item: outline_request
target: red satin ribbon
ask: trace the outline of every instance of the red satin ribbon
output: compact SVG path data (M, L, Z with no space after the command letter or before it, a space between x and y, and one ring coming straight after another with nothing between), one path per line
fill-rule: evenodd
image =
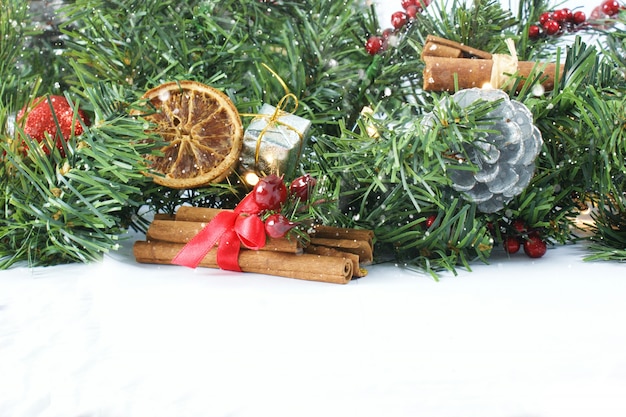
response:
M219 267L223 269L241 272L238 261L241 245L254 250L262 249L266 242L265 225L258 215L261 210L256 203L253 196L249 193L233 211L222 211L216 216L179 251L172 261L173 264L196 268L202 260L218 242L217 261Z

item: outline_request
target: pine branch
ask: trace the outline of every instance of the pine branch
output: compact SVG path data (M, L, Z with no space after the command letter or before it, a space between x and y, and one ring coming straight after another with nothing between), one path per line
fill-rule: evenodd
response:
M117 248L120 237L131 224L138 222L136 213L143 204L142 186L149 181L138 168L143 165L143 155L149 153L152 145L146 139L144 122L128 116L129 96L121 88L97 84L84 90L87 97L99 96L91 104L95 119L90 127L84 125L84 133L78 137L71 137L67 143L67 157L62 156L57 148L51 144L47 147L53 150L50 155L45 154L37 144L16 125L16 139L2 144L2 152L7 153L1 165L2 203L0 211L0 268L6 268L18 262L26 262L30 265L47 265L77 261L82 262L98 259L104 253ZM82 101L74 100L73 105L81 105ZM21 143L30 151L24 151Z

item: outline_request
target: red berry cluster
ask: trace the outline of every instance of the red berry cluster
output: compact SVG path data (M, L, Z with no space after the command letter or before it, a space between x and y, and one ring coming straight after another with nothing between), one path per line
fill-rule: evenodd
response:
M512 228L513 229L507 232L503 241L504 249L507 253L512 254L517 253L522 246L526 255L531 258L540 258L547 252L547 245L537 230L529 230L524 222L518 219L511 223Z
M585 13L582 11L577 11L573 12L567 8L546 12L540 15L538 25L531 25L529 28L529 37L535 39L545 35L553 36L557 36L567 32L574 32L586 26L587 20Z
M375 55L385 50L388 46L390 37L405 26L411 21L429 5L431 0L401 0L401 4L404 11L400 11L394 12L391 16L391 22L392 28L385 29L380 36L376 35L371 36L366 42L365 45L366 51L371 55Z
M545 36L558 36L568 32L574 32L590 26L598 25L595 21L615 17L620 11L625 9L624 5L620 5L619 0L604 0L601 4L593 9L589 21L583 11L577 11L573 12L569 9L565 8L543 13L539 18L539 22L528 27L528 34L531 39L536 39Z
M316 179L307 174L293 180L288 190L284 183L282 178L273 174L262 178L259 181L254 187L252 191L240 205L239 210L242 212L260 212L268 215L265 219L264 225L266 234L273 238L279 238L284 236L297 225L282 214L278 212L287 200L288 196L298 200L301 202L305 202L309 199L312 188L316 185Z

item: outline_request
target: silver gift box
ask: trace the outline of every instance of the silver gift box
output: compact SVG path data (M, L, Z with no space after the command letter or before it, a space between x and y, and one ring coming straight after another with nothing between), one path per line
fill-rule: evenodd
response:
M307 137L311 124L309 120L303 118L281 110L277 111L276 107L265 103L244 132L243 144L240 163L240 172L244 174L250 172L267 175L272 174L289 176L294 172L302 151L306 144ZM257 146L259 146L258 155Z

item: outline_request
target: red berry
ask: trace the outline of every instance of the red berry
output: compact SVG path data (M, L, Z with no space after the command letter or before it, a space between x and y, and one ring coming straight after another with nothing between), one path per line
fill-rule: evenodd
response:
M424 224L426 228L430 228L434 223L436 219L436 215L432 215L428 216Z
M413 6L409 6L406 10L406 13L409 19L415 19L416 15L422 12L422 8L421 7L416 5L411 5Z
M607 15L603 12L602 7L603 6L596 6L592 11L590 17L593 20L603 19L607 17Z
M524 241L523 248L526 255L532 258L539 258L543 256L547 251L547 246L545 242L541 238L537 233L533 233L528 236L528 239Z
M26 106L19 111L17 117L18 123L23 123L23 128L24 132L34 139L41 143L45 138L46 133L56 140L55 145L59 150L62 156L66 156L63 147L63 142L70 138L73 130L75 137L83 133L83 128L79 119L87 126L91 123L84 112L80 108L78 111L78 116L73 126L74 117L74 113L71 106L64 96L51 95L47 100L45 97L39 97L34 101L35 105L32 109L27 108ZM51 151L44 145L42 148L45 153L49 155ZM54 116L51 110L51 105L54 110ZM58 131L55 116L58 123Z
M572 20L574 24L579 25L585 23L586 19L586 14L582 11L577 11L573 13L573 15Z
M272 214L266 219L265 224L265 230L268 236L275 238L281 238L285 236L290 230L294 228L297 224L292 222L281 214Z
M541 14L539 18L539 23L543 26L548 20L552 20L552 13L550 12L545 12Z
M605 14L609 16L613 16L617 14L619 12L620 6L617 0L605 0L601 5L601 9Z
M551 35L555 35L560 31L561 27L561 25L555 20L550 19L544 23L543 26L546 33L546 34Z
M519 233L524 233L527 231L527 227L524 221L520 219L515 219L511 224L515 231L516 231Z
M411 6L415 6L415 5L419 4L419 0L402 0L401 2L401 6L406 10Z
M509 254L513 254L518 252L521 246L519 239L518 239L514 237L509 237L504 240L503 244L504 246L504 250Z
M382 35L383 45L384 47L384 41L388 39L389 37L393 35L395 30L391 28L386 28L388 29L383 30Z
M401 11L396 11L398 12L393 13L391 17L391 23L394 28L399 29L406 25L406 24L408 20L408 15L405 13Z
M310 193L315 186L317 182L315 178L311 177L310 174L306 174L300 177L299 177L292 181L290 185L290 194L296 196L302 201L306 201L310 198Z
M253 191L254 198L258 206L263 210L277 210L285 202L287 195L287 189L281 177L271 174L271 175L261 178L254 188Z
M570 21L572 17L572 13L570 9L566 8L562 8L564 9L559 9L554 11L553 14L553 19L560 23L564 23Z
M541 34L541 30L539 26L535 25L530 25L528 30L528 34L529 38L534 39L539 38Z
M383 44L383 40L381 37L377 36L371 36L367 41L365 45L365 48L367 52L371 55L376 55L382 48Z

